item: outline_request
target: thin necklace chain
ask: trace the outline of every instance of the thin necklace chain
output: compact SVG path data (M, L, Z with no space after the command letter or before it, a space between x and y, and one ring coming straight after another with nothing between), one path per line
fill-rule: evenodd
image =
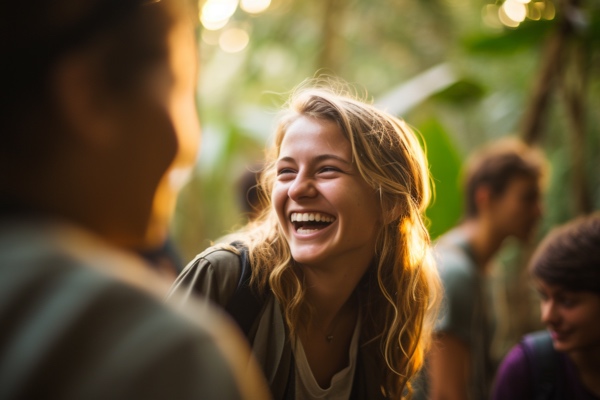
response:
M329 333L330 334L325 334L325 338L327 342L327 343L331 343L334 339L334 334L337 327L342 317L341 313L337 316L336 317L336 321L335 319L334 324L331 329ZM351 295L354 296L354 295L355 294Z

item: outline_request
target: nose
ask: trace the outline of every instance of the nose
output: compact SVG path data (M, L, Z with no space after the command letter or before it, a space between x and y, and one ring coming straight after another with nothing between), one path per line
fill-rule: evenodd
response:
M314 181L312 178L302 173L298 173L288 189L288 196L295 201L304 199L305 198L311 198L316 196L317 192Z
M540 305L541 307L541 321L546 325L556 325L559 321L559 314L554 301L548 300L543 300Z

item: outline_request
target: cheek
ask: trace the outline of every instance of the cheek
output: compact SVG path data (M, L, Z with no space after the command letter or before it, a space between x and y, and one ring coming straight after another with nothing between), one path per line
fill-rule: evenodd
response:
M272 190L271 199L271 206L274 210L281 222L281 220L285 211L284 209L287 196L287 189L283 185L279 183L275 183Z
M510 218L510 216L514 216L519 214L521 210L515 200L509 198L500 204L499 211L501 212L497 213L504 218L508 218L506 222L515 222L513 218Z
M338 192L338 196L339 204L345 204L346 214L351 217L349 222L352 230L358 232L362 235L374 237L382 221L379 201L370 187L366 187L362 185L358 185L346 191Z
M600 315L600 309L597 307L591 307L579 310L571 316L572 320L587 332L596 335L600 338L600 319L598 318Z
M127 152L125 156L129 165L127 169L132 174L134 179L146 178L152 181L158 180L167 170L177 155L179 146L175 129L171 120L170 114L163 104L155 102L147 104L129 115L129 125L127 136L127 144L123 147Z
M170 105L170 113L172 117L175 131L177 133L178 155L176 167L183 168L188 168L193 166L199 146L201 132L193 98L186 96L182 96L174 99Z

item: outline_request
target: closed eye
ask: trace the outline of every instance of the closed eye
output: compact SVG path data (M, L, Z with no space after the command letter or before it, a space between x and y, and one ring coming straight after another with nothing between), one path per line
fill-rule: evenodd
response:
M283 178L283 179L287 179L288 178L294 174L296 174L296 172L294 169L290 168L281 168L277 170L277 176Z
M578 300L576 296L570 295L562 295L564 296L560 296L558 300L561 305L567 308L571 308L577 305L578 304Z
M332 166L327 166L320 168L319 173L334 173L341 172L343 171L339 168Z

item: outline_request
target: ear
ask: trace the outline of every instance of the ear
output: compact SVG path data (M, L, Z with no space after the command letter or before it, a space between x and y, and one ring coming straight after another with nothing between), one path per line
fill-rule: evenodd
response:
M68 131L76 141L96 147L103 147L112 141L116 126L114 108L110 106L110 102L108 98L108 92L102 84L97 71L97 60L88 54L82 53L77 53L68 56L61 60L55 68L52 78L52 82L57 104L57 108Z
M491 190L489 186L484 185L480 186L476 189L474 198L477 209L480 214L484 213L489 210L492 204L493 198Z

